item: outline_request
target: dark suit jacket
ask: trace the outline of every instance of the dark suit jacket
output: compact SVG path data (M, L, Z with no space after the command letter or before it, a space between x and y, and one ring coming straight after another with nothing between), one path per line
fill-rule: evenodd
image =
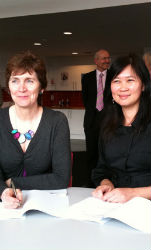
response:
M82 79L82 93L83 101L85 108L84 126L84 128L88 128L93 126L93 124L95 124L96 115L98 112L96 108L97 92L97 83L96 74L96 70L94 70L84 75Z
M82 81L82 93L83 101L85 108L84 126L85 127L91 127L95 116L96 111L97 113L96 107L97 89L96 71L96 70L93 71L88 73L83 76Z

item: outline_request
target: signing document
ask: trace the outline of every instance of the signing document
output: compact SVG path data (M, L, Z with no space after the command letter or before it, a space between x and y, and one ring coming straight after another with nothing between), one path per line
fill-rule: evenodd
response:
M0 220L3 220L13 218L23 218L26 212L32 210L36 210L55 216L62 211L69 206L69 202L66 189L62 189L60 190L56 190L44 191L39 190L23 191L23 203L19 208L15 209L10 209L4 208L4 207L3 203L0 203Z
M110 220L108 219L115 219L127 224L132 227L146 233L151 233L151 201L147 199L140 197L136 197L123 204L119 203L111 203L103 201L97 198L91 197L89 197L69 207L66 212L61 217L80 220L94 221L92 222L104 223L108 221Z
M72 219L76 220L96 222L101 224L105 223L111 219L115 219L127 224L132 227L138 230L142 231L146 233L151 233L151 201L147 199L140 197L136 197L122 204L120 203L109 203L93 197L89 197L81 201L69 206L69 200L66 189L61 190L57 190L43 191L35 190L27 191L23 191L23 203L20 208L14 209L8 209L4 208L3 203L0 203L0 219L20 218L24 217L26 212L32 210L37 210L48 214L53 216L62 218L67 219Z

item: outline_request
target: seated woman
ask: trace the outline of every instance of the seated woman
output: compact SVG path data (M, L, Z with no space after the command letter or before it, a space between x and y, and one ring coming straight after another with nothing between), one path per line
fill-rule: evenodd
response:
M151 199L151 87L149 73L145 65L143 60L136 55L132 55L130 56L117 58L112 64L109 70L108 79L104 95L104 111L100 133L99 156L99 160L97 166L92 173L92 179L97 187L93 192L93 196L109 202L123 203L134 197L138 196Z
M46 190L67 188L70 177L71 156L70 149L70 134L67 120L64 114L60 112L54 111L48 108L43 108L39 103L42 94L47 85L46 72L45 66L42 60L38 57L30 52L24 52L16 55L9 60L6 70L6 83L8 86L14 105L9 108L1 109L0 112L0 191L0 198L7 208L17 208L22 200L22 194L21 190L29 190L33 189ZM17 189L17 198L14 197L12 188L11 187L11 180Z

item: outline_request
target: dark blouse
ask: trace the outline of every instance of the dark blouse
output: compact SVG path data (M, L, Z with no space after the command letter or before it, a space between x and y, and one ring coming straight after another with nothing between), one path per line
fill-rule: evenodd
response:
M0 110L0 195L6 187L5 180L12 178L16 187L22 189L57 189L66 188L68 185L70 177L71 160L70 145L70 135L69 131L68 122L64 114L60 112L51 110L47 108L44 108L41 120L38 128L34 136L30 142L25 154L22 150L21 146L18 141L14 139L12 133L11 135L12 127L9 117L9 109L5 108ZM27 176L23 178L23 169L25 169Z
M151 123L148 124L147 128L139 133L137 133L135 128L138 121L134 121L131 127L120 126L111 140L107 143L103 143L103 140L100 140L99 149L99 158L97 166L92 173L92 180L97 187L103 179L107 179L111 180L116 187L142 187L151 186Z

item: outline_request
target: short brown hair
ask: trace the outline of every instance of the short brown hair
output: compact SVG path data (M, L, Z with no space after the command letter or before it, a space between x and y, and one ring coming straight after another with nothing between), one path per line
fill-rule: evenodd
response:
M40 85L41 89L45 89L47 86L46 68L44 63L43 60L36 55L34 54L30 51L24 51L26 52L19 53L10 58L7 64L6 69L5 75L6 77L6 86L8 87L9 80L12 73L15 74L17 73L22 74L26 72L32 73L30 72L34 71L37 75L37 77L40 83Z

